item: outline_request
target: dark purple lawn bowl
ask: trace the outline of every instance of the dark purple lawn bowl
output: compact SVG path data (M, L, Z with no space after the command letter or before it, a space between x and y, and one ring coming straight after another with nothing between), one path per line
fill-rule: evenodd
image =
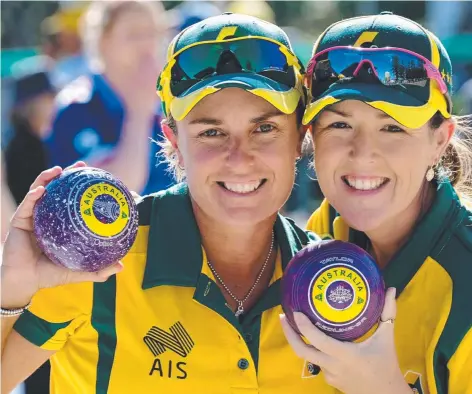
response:
M61 175L50 182L46 187L45 193L35 205L33 217L34 231L39 247L51 261L74 271L95 272L104 269L125 256L135 241L138 225L138 213L133 197L124 184L109 173L100 169L89 167L82 167L64 171Z
M377 265L371 256L361 248L351 243L335 240L324 240L311 244L296 254L289 263L282 278L282 307L292 328L300 334L293 318L293 312L301 312L307 316L314 325L331 337L344 341L354 341L359 339L375 328L380 318L385 299L385 287L383 279Z

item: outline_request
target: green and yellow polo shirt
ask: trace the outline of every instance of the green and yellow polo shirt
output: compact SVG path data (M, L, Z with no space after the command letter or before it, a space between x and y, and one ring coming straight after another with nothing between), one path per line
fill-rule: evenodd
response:
M407 242L397 253L383 272L383 276L387 287L395 287L397 291L397 317L395 323L395 340L400 367L408 383L418 394L472 394L472 214L460 202L452 186L448 182L438 185L437 194L432 206L410 236ZM367 238L365 234L349 228L344 221L325 200L309 220L307 227L324 238L331 238L352 242L364 248L367 248Z
M35 296L30 310L22 315L14 329L32 343L44 349L57 351L51 359L52 371L51 392L60 394L109 393L126 393L283 394L330 394L338 392L326 384L322 375L314 376L309 373L310 365L297 357L286 340L280 324L280 281L284 268L295 253L310 241L310 236L289 220L279 215L275 223L278 257L270 286L256 304L240 322L229 308L208 266L186 186L182 185L144 198L138 203L140 223L137 239L124 261L125 270L103 283L83 283L42 290Z

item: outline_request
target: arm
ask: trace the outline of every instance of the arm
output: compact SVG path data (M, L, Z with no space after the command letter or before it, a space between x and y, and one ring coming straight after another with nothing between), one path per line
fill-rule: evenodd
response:
M134 114L129 114L125 119L120 139L112 154L104 160L97 160L89 159L90 165L101 168L109 172L118 178L131 190L142 191L147 181L149 174L149 159L151 147L151 142L149 138L151 135L153 116Z
M156 111L158 103L155 87L155 74L150 79L148 74L137 73L123 76L113 84L115 92L122 102L125 116L120 134L120 139L112 154L107 157L104 162L97 162L89 161L95 165L108 171L124 182L127 187L140 193L144 188L148 179L150 168L151 140Z
M9 225L10 220L14 213L16 209L16 204L11 193L6 181L5 176L5 163L3 159L3 154L2 152L1 172L0 176L1 176L1 223L0 222L1 236L0 243L4 242L6 237Z
M5 309L14 309L24 307L35 296L30 312L26 311L19 318L9 317L2 317L2 387L9 388L16 384L17 380L28 376L57 350L67 341L68 337L87 320L82 300L87 292L87 284L89 289L92 282L104 282L110 275L122 270L120 262L97 273L74 272L55 265L40 252L32 235L33 229L33 209L36 202L45 191L44 186L61 173L61 168L56 167L41 173L31 187L31 190L19 206L12 219L2 255L1 274L1 306ZM36 346L18 338L17 327L23 330L22 335L34 340ZM40 346L50 351L45 353ZM70 290L76 297L70 296ZM53 343L47 342L53 337ZM85 166L83 162L77 166ZM15 324L15 330L11 329Z
M10 334L8 341L2 353L1 383L1 393L8 393L16 387L17 385L25 380L37 369L53 355L56 351L44 350L39 347L32 344L13 330ZM4 331L4 323L11 327L11 322L16 321L16 318L2 318L2 340Z
M80 133L89 128L99 131L96 127L119 127L115 123L105 119L100 126L96 123L97 116L108 117L109 113L103 113L101 106L95 107L96 103L73 103L60 109L54 120L52 133L48 143L51 165L67 166L78 160L83 160L93 167L101 168L109 172L122 181L131 190L142 191L146 183L149 175L149 162L154 114L148 111L143 111L139 108L127 111L121 130L115 129L116 135L120 137L115 146L104 145L104 141L100 141L87 152L79 152L74 141Z

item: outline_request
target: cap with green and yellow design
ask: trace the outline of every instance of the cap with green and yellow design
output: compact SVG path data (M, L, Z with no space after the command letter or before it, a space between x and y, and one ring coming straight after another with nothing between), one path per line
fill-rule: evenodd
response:
M303 123L308 124L314 121L319 113L328 106L343 100L353 99L363 101L375 108L381 110L405 126L411 128L418 128L425 124L438 110L444 117L449 118L452 110L450 100L452 89L452 67L450 59L444 47L436 36L412 20L387 12L383 12L377 15L364 16L343 20L328 27L314 45L313 56L320 52L333 47L376 48L399 48L414 52L426 58L439 70L448 90L446 95L442 94L436 82L430 79L425 86L410 86L406 89L399 89L381 84L372 84L354 79L348 83L333 83L316 96L312 96L305 113Z
M164 115L172 114L175 120L182 120L198 102L208 95L227 87L236 87L244 89L267 100L283 113L291 113L295 111L300 99L304 99L303 68L298 58L293 53L289 39L285 32L276 25L248 15L226 13L218 16L211 17L189 27L176 36L169 46L167 56L167 63L157 81L157 91L162 101Z

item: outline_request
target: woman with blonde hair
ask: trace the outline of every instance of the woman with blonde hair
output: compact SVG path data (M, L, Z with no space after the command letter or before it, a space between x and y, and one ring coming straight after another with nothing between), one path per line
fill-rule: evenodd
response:
M164 105L167 159L183 183L164 191L146 196L138 201L139 227L136 241L123 261L99 273L77 273L55 267L36 249L32 235L32 209L48 182L62 171L58 167L42 173L14 217L4 250L2 272L2 388L6 392L47 359L51 359L53 392L66 393L265 393L269 394L306 393L336 393L324 380L301 378L305 363L295 354L284 336L280 322L280 285L283 271L294 254L315 238L279 214L293 187L296 161L300 155L304 132L301 122L304 110L303 69L283 31L273 24L246 15L222 14L193 25L176 36L169 49L168 61L159 79L158 90ZM389 314L394 301L389 297L385 312ZM31 308L25 308L33 297Z

